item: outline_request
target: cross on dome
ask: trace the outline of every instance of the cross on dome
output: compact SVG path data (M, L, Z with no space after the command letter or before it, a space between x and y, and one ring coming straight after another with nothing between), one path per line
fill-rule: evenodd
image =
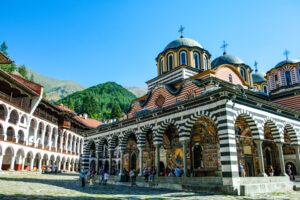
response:
M179 37L183 38L183 32L185 28L186 27L184 27L181 25L179 30L177 31L181 33L181 36Z
M257 69L258 62L256 60L254 63L255 68L255 72L259 71Z
M227 54L226 53L226 49L229 44L225 42L227 41L223 40L223 43L221 47L219 48L223 49L223 55Z
M290 54L290 50L289 52L286 48L283 54L284 56L285 54L286 60L288 60L288 55Z

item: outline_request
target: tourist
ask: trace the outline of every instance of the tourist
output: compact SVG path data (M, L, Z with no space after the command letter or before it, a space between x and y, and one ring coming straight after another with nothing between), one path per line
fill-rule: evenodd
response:
M145 179L144 179L146 183L148 181L149 173L148 169L146 168L145 167L143 173Z
M269 170L268 172L269 176L274 176L274 170L272 166L273 165L270 165Z
M174 177L175 176L172 170L170 170L168 176L170 177Z
M105 171L102 169L100 173L100 179L101 179L99 183L101 186L101 183L104 184L104 177Z
M150 173L149 178L149 182L153 182L154 180L154 178L155 172L151 170Z
M129 174L131 185L132 187L134 185L134 181L135 173L133 169L129 172Z
M105 186L109 178L109 174L110 173L106 172L104 174L104 184Z
M89 181L91 173L90 169L88 169L87 174L87 178Z
M83 187L85 187L85 176L87 172L83 169L85 168L82 168L80 178L81 176L82 186Z
M244 167L240 161L239 164L239 169L240 177L245 177L245 174Z
M178 167L176 167L175 172L174 170L176 177L180 177L182 174L182 172L180 168Z
M293 178L291 166L292 165L288 164L286 171L290 179L290 181L293 181Z

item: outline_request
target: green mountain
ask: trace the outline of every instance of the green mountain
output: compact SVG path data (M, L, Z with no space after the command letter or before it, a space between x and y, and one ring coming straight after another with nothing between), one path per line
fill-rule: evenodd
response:
M42 75L26 67L28 73L28 77L32 77L33 74L33 81L43 86L44 88L44 92L46 95L47 99L51 100L56 101L69 95L75 92L80 91L86 89L86 87L79 84L71 80L59 80Z
M120 118L123 112L127 110L132 100L136 98L136 96L120 85L114 82L108 82L90 87L81 91L76 92L65 97L56 103L62 103L72 109L79 114L88 113L89 117L103 121L113 118Z
M136 97L140 97L146 94L147 92L147 88L143 88L135 87L124 86L124 88L125 88L134 94L135 94Z

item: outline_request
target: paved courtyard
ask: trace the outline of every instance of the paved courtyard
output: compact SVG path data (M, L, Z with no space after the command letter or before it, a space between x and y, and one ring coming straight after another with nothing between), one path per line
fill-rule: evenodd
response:
M22 173L16 173L0 172L0 199L130 199L134 200L139 199L181 199L179 200L188 199L201 199L205 200L210 199L216 200L229 199L300 199L300 192L293 192L288 194L278 193L242 197L238 196L222 195L210 195L202 193L186 192L157 189L141 188L136 187L116 186L110 185L104 186L100 186L96 184L92 187L86 186L85 188L81 188L78 174L45 175L42 175L38 173L32 173L28 174Z

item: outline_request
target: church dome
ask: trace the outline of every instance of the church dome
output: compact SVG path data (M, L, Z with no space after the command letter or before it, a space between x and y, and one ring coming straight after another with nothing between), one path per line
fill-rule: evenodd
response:
M184 38L182 37L180 38L175 40L171 42L165 47L164 51L168 49L177 48L183 46L191 47L195 47L204 48L196 41L188 38Z
M256 70L254 74L252 74L253 83L257 83L264 82L267 80L265 78L266 74L265 73L259 72Z
M300 62L299 60L293 59L286 59L280 62L276 65L275 65L274 69L275 68L279 67L285 64L294 64Z
M243 61L239 58L235 56L225 54L225 55L218 57L212 61L211 66L213 68L215 68L221 65L226 64L232 64L236 65L243 64Z

